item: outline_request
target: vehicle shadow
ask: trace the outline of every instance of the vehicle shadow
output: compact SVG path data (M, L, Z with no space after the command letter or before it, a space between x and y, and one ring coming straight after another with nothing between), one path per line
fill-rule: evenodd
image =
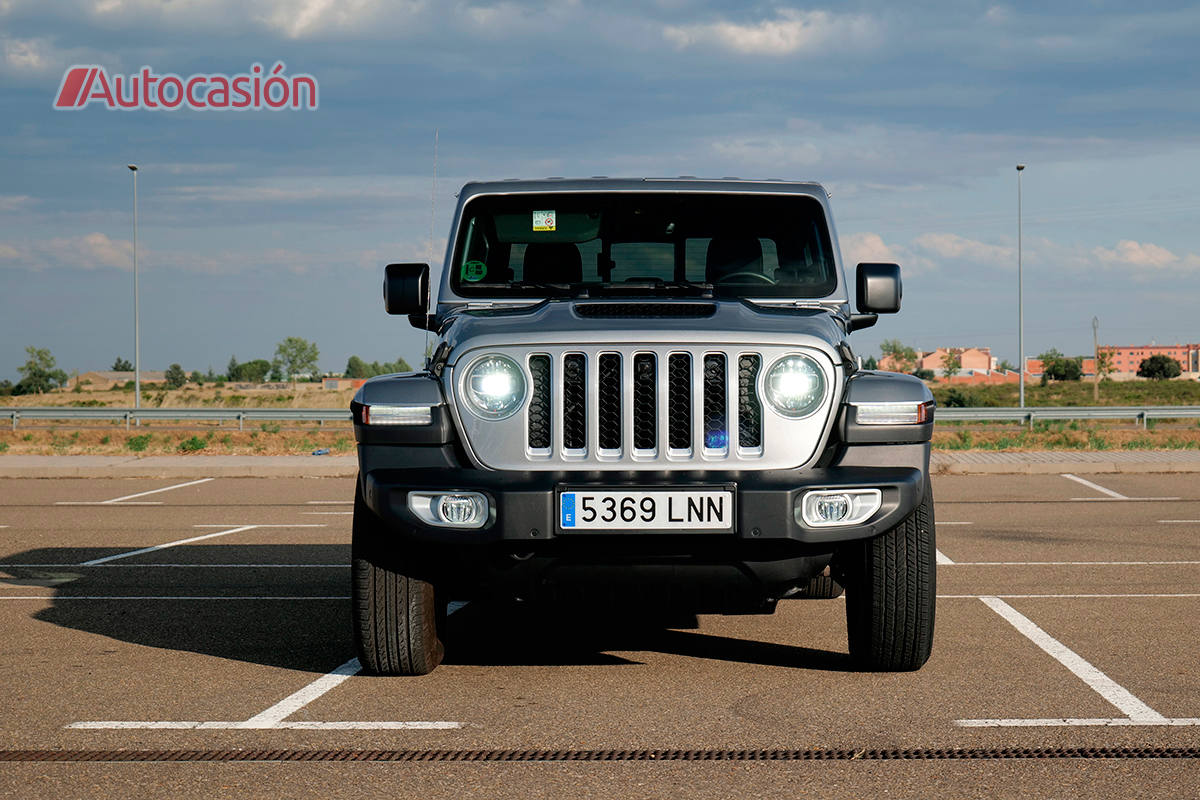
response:
M348 548L344 545L197 545L151 553L89 567L81 563L132 548L39 548L5 556L0 571L0 587L24 588L30 596L45 594L51 604L31 614L37 621L133 644L322 674L354 654L349 589ZM447 618L447 665L514 666L637 665L639 653L659 653L732 662L812 670L852 670L847 654L699 632L695 616L643 608L583 609L512 602L471 603Z

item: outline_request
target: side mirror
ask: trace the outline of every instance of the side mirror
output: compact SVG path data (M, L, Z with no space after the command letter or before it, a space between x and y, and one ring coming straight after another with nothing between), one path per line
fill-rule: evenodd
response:
M422 263L398 263L386 265L383 287L385 307L388 314L397 315L408 315L414 326L424 328L430 294L429 289L429 265Z
M902 288L899 265L890 263L860 263L857 267L857 310L865 314L894 313L900 311L902 292Z

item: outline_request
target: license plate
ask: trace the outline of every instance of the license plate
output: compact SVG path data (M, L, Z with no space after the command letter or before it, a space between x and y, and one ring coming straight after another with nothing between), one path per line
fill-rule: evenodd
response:
M576 490L562 491L559 496L559 523L564 532L596 530L624 530L657 531L685 530L719 532L732 532L734 525L734 494L731 490L698 489L694 490L648 490L644 491Z

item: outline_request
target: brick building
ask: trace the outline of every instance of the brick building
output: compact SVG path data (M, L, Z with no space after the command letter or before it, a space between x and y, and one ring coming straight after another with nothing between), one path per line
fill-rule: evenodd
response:
M1161 345L1151 344L1132 346L1103 346L1100 350L1112 353L1112 367L1115 375L1135 375L1140 364L1144 359L1154 355L1167 355L1180 363L1184 376L1194 378L1200 375L1200 344L1187 344Z

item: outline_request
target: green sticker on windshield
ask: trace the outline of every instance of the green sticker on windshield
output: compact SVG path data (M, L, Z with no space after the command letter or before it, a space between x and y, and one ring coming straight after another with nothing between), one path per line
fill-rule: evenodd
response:
M463 263L460 274L461 279L468 282L478 282L484 279L487 273L487 268L484 262L476 260L473 260Z

